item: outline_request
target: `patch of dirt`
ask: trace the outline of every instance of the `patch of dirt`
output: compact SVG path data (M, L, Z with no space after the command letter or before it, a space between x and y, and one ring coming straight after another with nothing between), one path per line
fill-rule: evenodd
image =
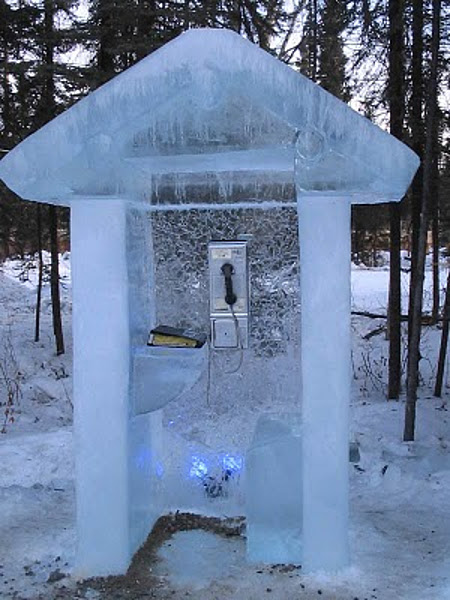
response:
M158 519L147 539L134 556L127 573L121 576L97 577L84 580L77 585L76 589L69 590L61 588L55 592L54 600L60 600L70 598L84 598L88 600L136 600L152 598L163 600L173 597L174 591L169 588L165 579L152 574L152 566L158 561L157 550L177 532L200 529L227 537L242 536L245 529L245 522L244 517L225 519L178 512L163 516Z

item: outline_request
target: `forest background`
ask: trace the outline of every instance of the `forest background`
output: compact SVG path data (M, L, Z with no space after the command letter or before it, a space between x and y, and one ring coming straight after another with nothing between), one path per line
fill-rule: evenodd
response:
M424 325L442 323L442 340L435 394L440 396L450 313L450 285L448 281L445 305L440 306L440 292L445 283L439 280L439 259L442 252L450 254L450 6L440 0L128 0L0 0L0 160L10 149L89 92L189 28L202 27L223 27L235 30L342 99L413 148L422 162L407 197L399 204L352 207L352 253L354 262L375 266L379 251L390 249L390 289L386 332L389 338L388 399L399 398L404 383L406 391L404 440L414 440L417 391L419 379L421 330ZM39 339L40 293L43 275L42 249L51 250L51 281L54 335L58 355L64 352L59 296L58 253L70 247L68 210L50 205L23 202L0 182L0 259L38 252L40 269L36 311L35 339ZM408 314L402 316L400 299L401 249L410 252L410 286ZM432 253L433 275L433 303L431 315L423 315L423 281L426 252ZM407 323L407 366L405 382L401 378L401 323Z

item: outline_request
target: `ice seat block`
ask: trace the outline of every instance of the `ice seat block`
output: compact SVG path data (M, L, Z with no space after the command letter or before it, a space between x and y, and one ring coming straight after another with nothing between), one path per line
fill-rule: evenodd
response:
M250 562L259 562L271 564L300 564L302 557L302 488L300 414L264 416L258 420L254 437L246 457L246 506L247 528L247 556Z

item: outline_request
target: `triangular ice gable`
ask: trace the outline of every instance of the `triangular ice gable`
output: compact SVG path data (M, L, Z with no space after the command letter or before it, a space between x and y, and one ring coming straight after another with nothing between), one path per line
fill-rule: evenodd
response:
M222 182L275 181L293 188L295 168L297 186L309 193L348 195L355 202L384 202L402 199L418 165L418 158L410 149L311 81L234 32L214 29L194 29L183 34L84 98L20 144L0 162L0 177L13 190L25 199L69 205L82 196L97 197L108 194L140 201L152 201L151 189L163 184L178 190L185 182L203 185L211 174L220 175Z

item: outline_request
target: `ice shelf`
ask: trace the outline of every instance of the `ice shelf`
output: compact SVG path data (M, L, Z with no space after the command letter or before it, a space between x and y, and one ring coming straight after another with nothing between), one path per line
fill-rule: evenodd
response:
M195 384L205 369L207 357L207 343L200 348L177 348L150 346L146 346L133 349L133 411L136 415L152 412L161 408L178 397Z

